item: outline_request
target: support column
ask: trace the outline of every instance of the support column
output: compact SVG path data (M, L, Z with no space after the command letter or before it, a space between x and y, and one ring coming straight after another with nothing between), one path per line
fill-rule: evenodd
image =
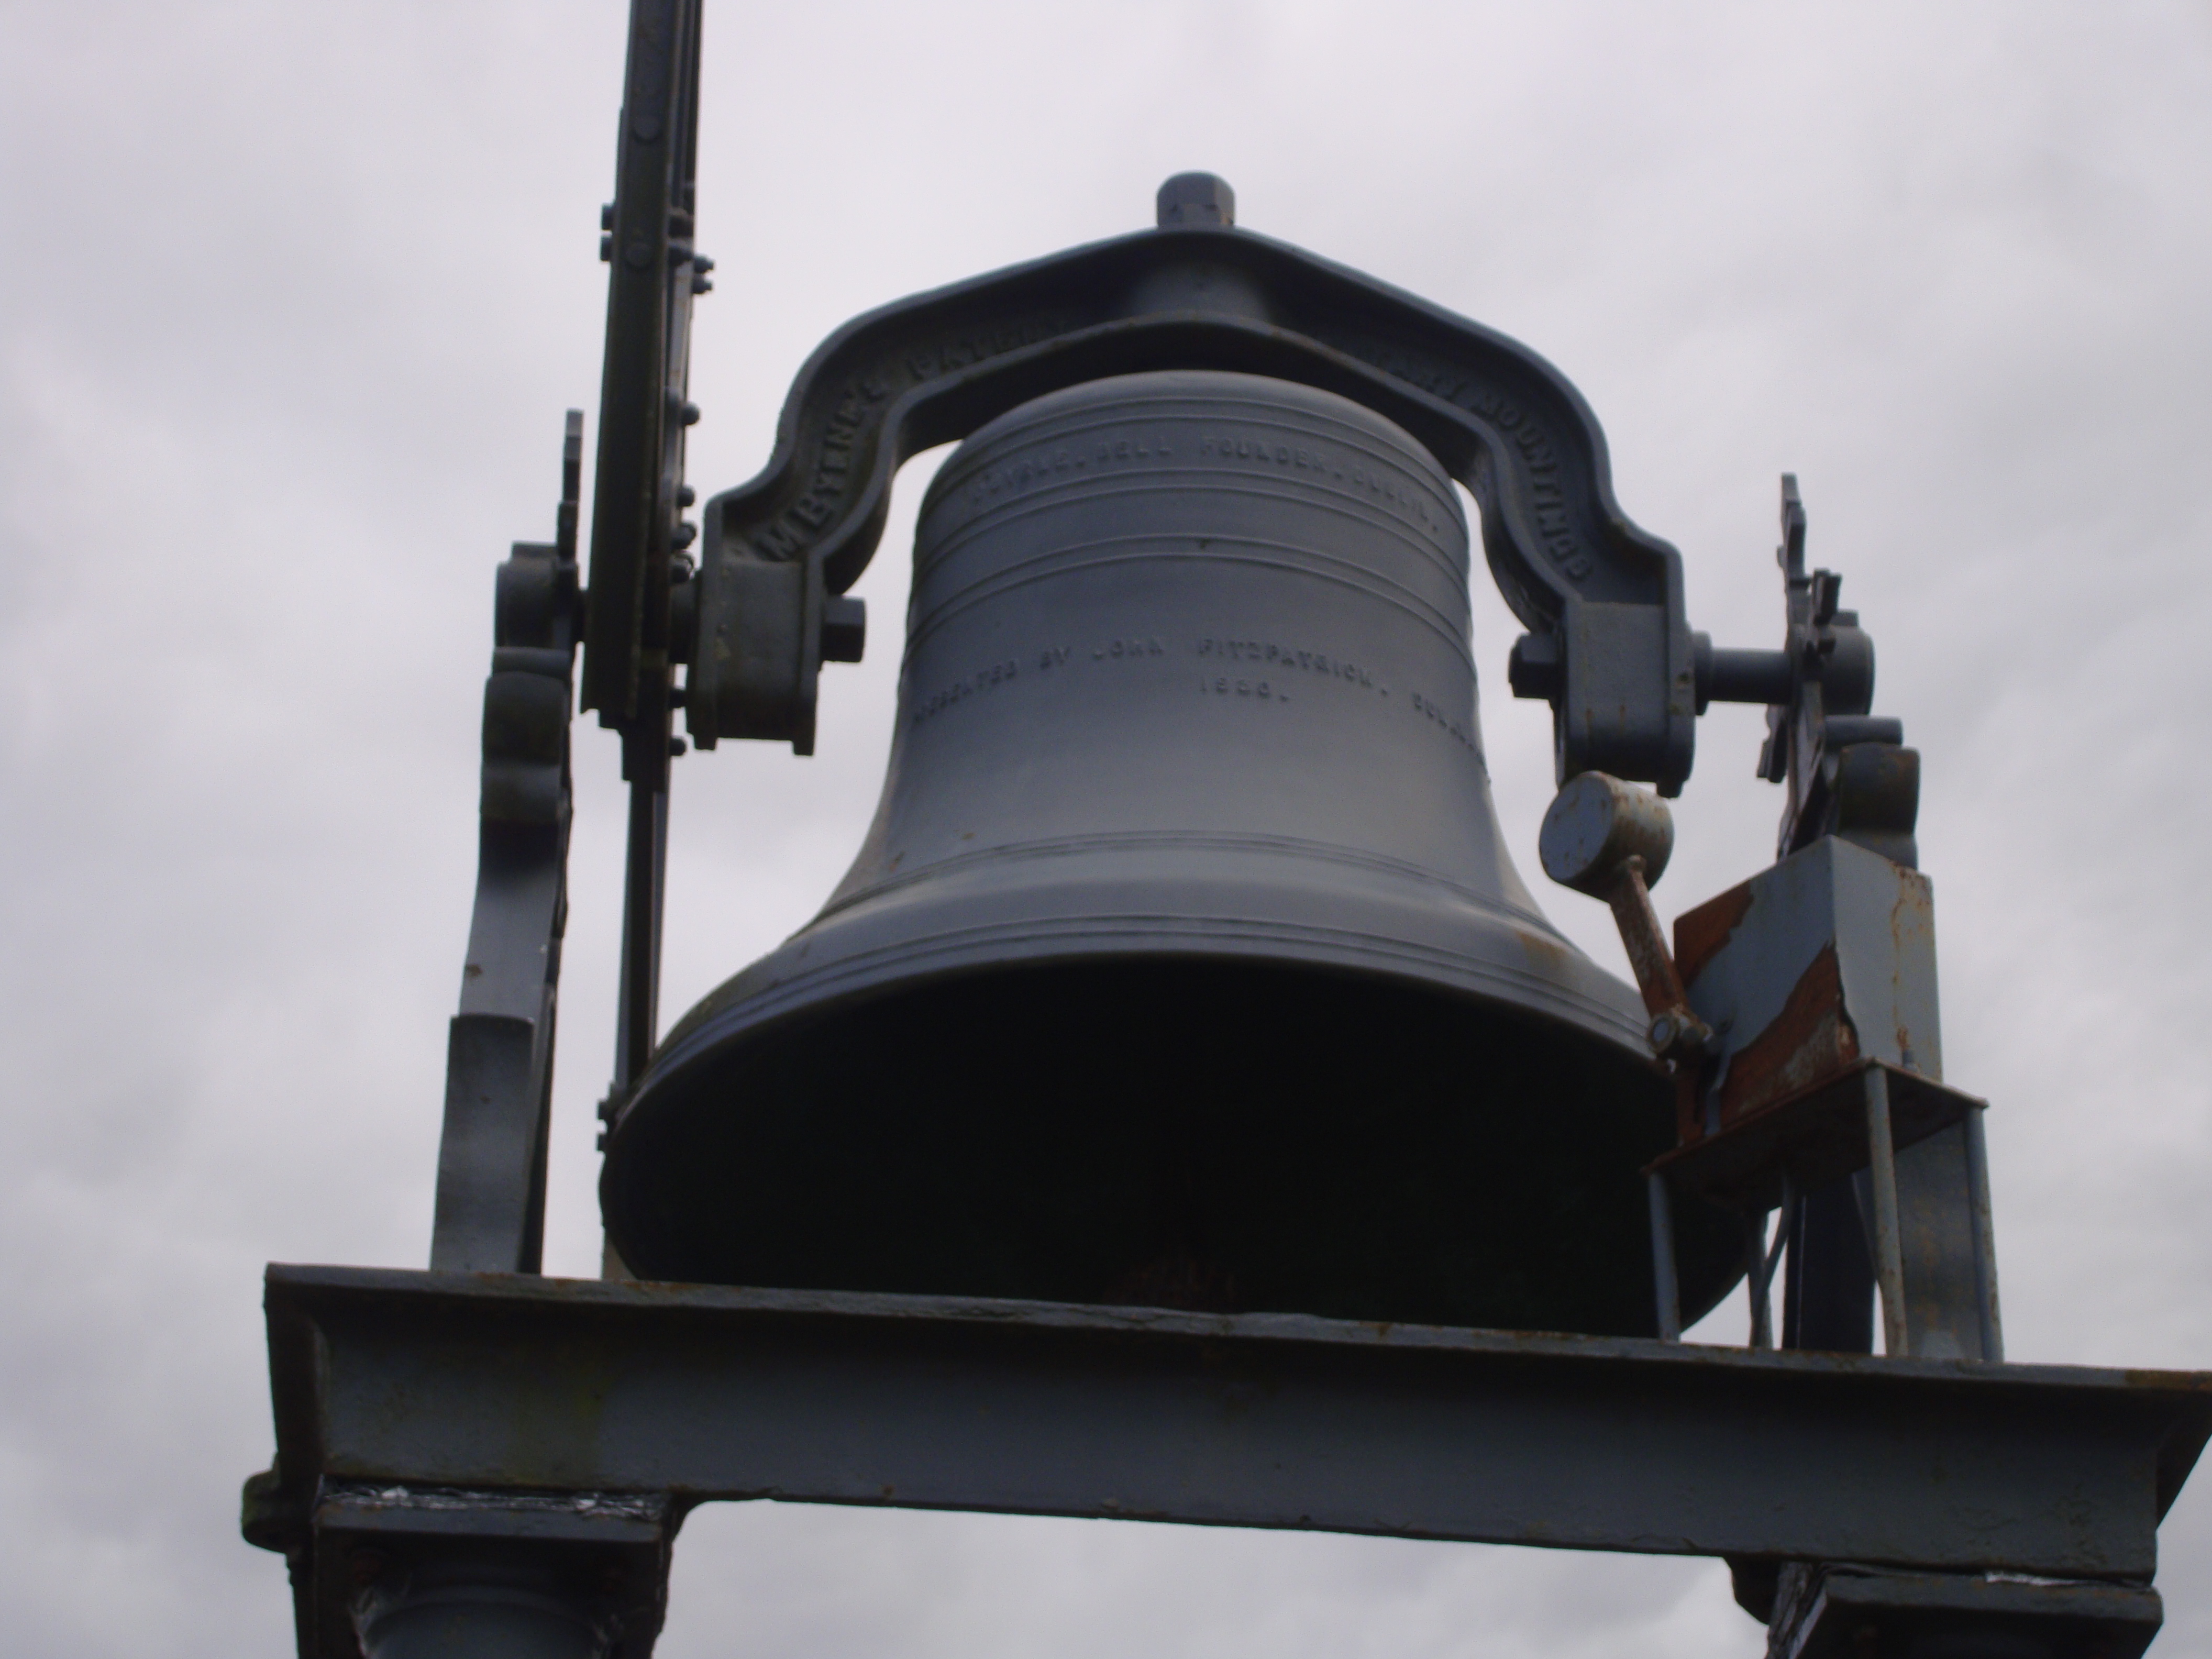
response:
M574 1581L582 1575L525 1547L461 1544L406 1565L386 1564L353 1598L353 1620L363 1659L610 1659L614 1640L613 1621L597 1586ZM380 1558L356 1557L373 1565Z
M1768 1659L2139 1659L2163 1622L2160 1597L2147 1585L2042 1579L2006 1574L1953 1575L1892 1571L1844 1565L1783 1565L1769 1627Z

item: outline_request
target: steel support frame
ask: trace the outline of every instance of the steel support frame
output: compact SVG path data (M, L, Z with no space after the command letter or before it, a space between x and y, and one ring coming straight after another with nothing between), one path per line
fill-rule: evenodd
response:
M568 1561L619 1653L643 1655L658 1627L669 1543L685 1510L702 1501L754 1498L1189 1522L1794 1562L1846 1562L1907 1575L2008 1575L2146 1589L2155 1566L2155 1527L2212 1433L2212 1376L1771 1352L1243 1315L830 1292L771 1291L483 1274L272 1266L265 1285L279 1459L249 1496L249 1534L292 1559L303 1656L353 1656L362 1588L412 1549L428 1560L473 1540Z

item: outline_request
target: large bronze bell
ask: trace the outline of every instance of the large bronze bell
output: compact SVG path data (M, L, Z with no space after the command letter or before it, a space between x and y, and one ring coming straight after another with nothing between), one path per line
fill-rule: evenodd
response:
M1333 393L1247 374L1168 371L1095 381L1030 401L974 434L944 465L922 507L896 734L879 810L853 868L816 920L702 1003L672 1031L611 1131L602 1189L611 1241L641 1275L750 1285L1065 1299L1633 1335L1654 1328L1644 1164L1671 1145L1671 1097L1644 1050L1639 1000L1548 925L1500 845L1476 721L1465 514L1436 459L1388 419ZM1677 1226L1685 1310L1710 1307L1736 1273L1741 1235L1728 1221Z

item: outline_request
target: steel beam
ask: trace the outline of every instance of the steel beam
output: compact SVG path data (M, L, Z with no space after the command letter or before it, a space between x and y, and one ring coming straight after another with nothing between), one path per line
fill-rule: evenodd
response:
M1823 1355L1345 1322L1291 1316L1218 1316L1040 1304L273 1266L266 1286L281 1473L264 1498L270 1532L338 1484L501 1492L660 1494L675 1503L752 1498L1185 1522L1653 1553L1783 1558L2145 1582L2154 1570L2155 1526L2212 1432L2212 1376Z

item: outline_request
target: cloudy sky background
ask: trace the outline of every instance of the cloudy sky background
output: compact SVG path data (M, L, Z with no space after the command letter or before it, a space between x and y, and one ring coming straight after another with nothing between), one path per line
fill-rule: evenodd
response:
M1921 847L1938 893L1951 1080L1986 1097L2013 1358L2212 1367L2207 739L2212 550L2212 9L2195 3L1176 3L717 4L708 9L700 242L721 264L698 325L693 478L705 491L757 470L791 373L830 328L885 299L1149 222L1158 179L1197 167L1233 180L1243 223L1361 268L1528 340L1577 381L1606 424L1626 509L1684 550L1693 623L1725 644L1777 641L1776 475L1802 475L1815 562L1838 568L1882 653L1877 701L1926 756ZM236 1486L270 1450L257 1279L265 1260L418 1266L426 1254L443 1052L472 886L477 708L495 566L510 540L550 535L562 410L595 400L604 275L593 255L619 93L623 9L614 0L286 4L3 0L0 49L0 1074L8 1081L0 1218L0 1588L10 1652L88 1659L283 1654L291 1641L282 1565L237 1540ZM1756 1654L1717 1565L1334 1539L759 1506L701 1512L679 1547L668 1659L930 1659L1155 1652L1179 1659ZM826 675L820 757L728 748L678 767L665 1001L672 1014L807 917L857 846L886 750L909 525L930 461L910 467L866 593L878 626L868 664ZM584 726L548 1267L594 1272L592 1115L610 1062L620 804L611 739ZM1753 780L1755 710L1707 719L1662 913L1707 897L1769 859L1778 793ZM1550 790L1545 711L1503 695L1510 619L1481 586L1476 638L1500 811L1525 872ZM2212 1651L2212 1475L2166 1528L2166 1653ZM1552 889L1552 914L1602 960L1621 960L1599 906Z

